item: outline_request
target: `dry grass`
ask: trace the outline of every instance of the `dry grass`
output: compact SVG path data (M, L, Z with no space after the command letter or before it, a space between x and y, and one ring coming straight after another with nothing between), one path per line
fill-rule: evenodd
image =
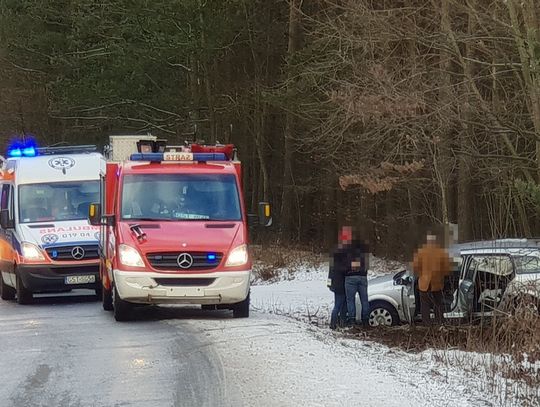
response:
M318 266L323 262L327 260L325 256L303 248L286 247L275 245L260 245L251 247L254 264L254 269L255 279L267 282L271 282L279 280L283 278L287 279L291 279L298 270L302 268L313 268Z
M345 336L379 342L391 347L396 347L409 352L431 351L433 358L446 365L462 368L481 377L486 386L486 390L494 393L500 405L540 406L540 316L538 309L531 307L529 302L513 303L513 308L492 318L471 323L433 327L408 325L351 331Z

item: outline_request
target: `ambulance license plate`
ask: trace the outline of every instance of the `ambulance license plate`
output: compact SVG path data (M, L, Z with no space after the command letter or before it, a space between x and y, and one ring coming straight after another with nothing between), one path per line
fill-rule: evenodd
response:
M78 276L66 276L65 279L65 284L71 285L76 284L84 284L95 283L95 275L80 275Z

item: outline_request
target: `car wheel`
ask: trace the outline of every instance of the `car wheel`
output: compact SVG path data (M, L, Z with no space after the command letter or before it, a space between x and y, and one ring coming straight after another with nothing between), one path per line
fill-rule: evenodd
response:
M106 288L102 286L101 288L101 292L102 306L105 311L112 311L113 309L113 297L112 290Z
M17 302L22 305L31 304L33 301L33 296L32 292L24 287L22 280L18 274L16 274L16 290Z
M399 317L397 312L395 308L390 304L386 302L382 301L376 301L370 304L370 308L369 321L370 326L391 326L399 324Z
M15 299L16 291L13 287L7 285L4 281L2 275L1 271L0 274L0 298L3 300L13 300Z
M234 305L232 308L233 312L233 317L236 318L248 318L249 316L250 300L250 294L249 292L247 298L243 301Z
M128 321L132 319L132 314L133 308L132 304L120 298L119 294L116 288L114 288L113 301L113 306L114 316L115 320L119 322Z

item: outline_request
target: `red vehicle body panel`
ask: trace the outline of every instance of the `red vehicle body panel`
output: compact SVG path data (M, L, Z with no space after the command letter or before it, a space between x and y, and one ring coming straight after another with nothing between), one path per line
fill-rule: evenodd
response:
M227 256L232 249L243 244L248 244L248 230L241 178L241 169L240 162L185 163L173 162L150 163L146 162L127 161L120 163L108 163L105 184L105 195L104 214L114 216L115 222L114 226L102 226L102 244L105 250L105 258L100 267L104 288L111 289L112 270L121 267L114 253L119 244L126 244L138 249L145 263L145 269L121 266L122 270L143 272L150 271L168 275L208 273L208 270L202 271L185 270L177 271L159 270L152 267L146 258L146 254L151 253L185 250L196 251L214 251L223 255L219 265L211 272L247 270L252 268L251 259L240 267L225 267ZM122 220L120 206L123 177L132 174L233 174L236 180L242 217L240 221L149 221ZM138 223L146 235L145 239L138 239L136 235L129 227Z

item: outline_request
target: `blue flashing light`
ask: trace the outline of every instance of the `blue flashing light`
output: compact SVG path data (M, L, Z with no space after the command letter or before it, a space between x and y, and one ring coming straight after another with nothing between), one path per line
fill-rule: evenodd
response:
M35 157L37 154L37 152L34 146L27 146L29 147L25 147L22 151L22 155L26 157Z
M57 250L53 250L51 254L51 255L53 258L57 258L58 256L58 252Z
M29 157L33 157L37 156L37 149L36 142L31 138L24 141L16 140L12 142L8 148L7 155L12 158Z
M159 162L163 161L164 158L163 153L135 153L130 156L130 160L133 161L144 161Z
M208 253L210 254L207 254L207 259L208 261L212 261L212 262L216 260L216 255L212 253Z
M195 161L226 161L227 159L225 153L194 153L193 156Z
M8 150L8 157L13 157L15 158L22 157L22 150L19 148L15 148Z

